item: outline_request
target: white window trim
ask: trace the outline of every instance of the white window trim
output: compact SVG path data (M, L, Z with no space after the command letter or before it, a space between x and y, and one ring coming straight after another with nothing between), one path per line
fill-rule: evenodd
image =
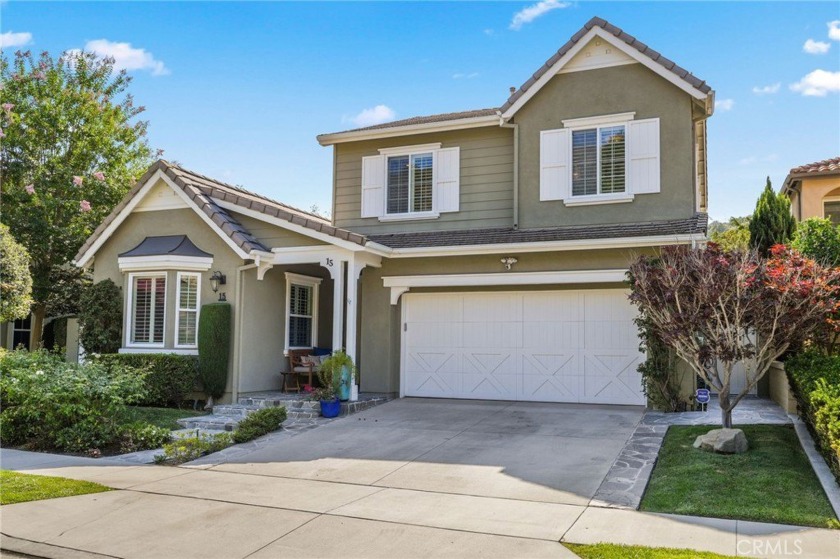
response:
M181 349L163 348L165 349L152 348L123 347L118 350L118 353L125 354L164 354L187 355L198 355L198 349Z
M178 271L176 275L175 321L174 342L174 347L180 349L197 349L198 325L200 316L201 300L201 274L193 272L182 272ZM179 344L180 311L194 311L196 315L196 339L194 344ZM181 300L181 278L185 276L190 276L195 277L197 281L196 290L196 309L183 308L180 306Z
M406 146L398 148L394 148L380 149L380 154L385 156L385 179L384 183L385 193L385 213L378 217L379 221L403 221L429 219L434 219L439 217L439 213L433 210L420 212L412 211L397 213L388 213L387 209L388 201L388 157L409 156L409 162L412 156L430 153L432 157L432 208L435 208L435 170L437 166L437 152L441 147L440 143L412 146ZM411 185L411 179L409 176L409 198L408 202L409 208L411 207L413 192Z
M379 149L378 151L380 155L392 156L399 155L407 155L438 150L442 148L442 143L438 142L439 143L433 143L413 145Z
M185 271L194 271L198 272L209 271L212 266L213 261L213 257L190 257L175 255L159 255L155 256L123 257L118 258L118 265L121 272L136 272L145 271L156 272L175 269Z
M312 305L312 330L311 334L312 348L317 347L319 299L319 287L324 279L320 278L287 272L285 274L285 321L284 344L284 352L287 356L289 350L302 349L309 349L309 347L293 346L289 346L289 335L291 312L291 285L293 284L311 287L313 300Z
M635 112L562 120L564 127L570 130L568 154L569 197L563 201L565 206L579 206L611 203L632 202L634 198L627 178L629 166L629 145L628 123L634 119ZM574 132L595 128L596 132L596 145L600 148L600 129L614 126L625 126L625 190L621 193L608 193L604 194L600 192L602 186L601 167L601 156L600 149L596 149L597 187L598 193L591 195L574 195L573 167Z
M127 310L125 313L125 348L164 348L166 340L167 298L168 285L165 285L164 294L163 339L162 343L140 342L132 342L133 334L133 327L134 311L133 307L134 295L134 280L136 277L163 278L168 282L167 274L166 271L129 273L128 276ZM152 324L150 320L150 331L152 331Z
M430 212L414 212L402 213L386 214L378 218L380 222L400 221L427 220L438 219L440 216L439 212L432 211Z

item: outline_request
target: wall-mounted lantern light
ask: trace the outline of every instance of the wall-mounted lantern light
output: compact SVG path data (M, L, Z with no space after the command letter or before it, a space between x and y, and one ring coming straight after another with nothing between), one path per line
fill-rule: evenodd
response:
M215 271L209 279L212 291L215 293L218 291L219 285L226 285L226 276L219 271Z
M504 266L507 271L511 270L512 266L518 262L517 258L511 257L505 257L501 259L501 262Z

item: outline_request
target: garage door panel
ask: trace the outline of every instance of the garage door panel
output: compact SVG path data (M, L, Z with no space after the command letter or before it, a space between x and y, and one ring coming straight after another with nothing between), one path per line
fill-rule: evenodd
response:
M531 322L549 322L561 319L565 321L574 322L582 321L584 309L583 304L583 295L575 290L567 292L535 292L529 293L523 297L523 319L526 323Z
M522 355L522 387L520 399L528 401L549 401L576 402L582 387L582 368L579 362L579 356L578 352L540 353L534 353L525 351Z
M626 290L578 290L571 291L435 294L408 294L405 299L407 331L403 333L405 394L411 396L457 397L487 399L634 404L644 404L638 365L644 357L638 350L639 343L637 329L633 322L636 312L628 300ZM424 311L416 312L414 307L423 307Z
M413 394L420 396L424 395L433 396L446 395L453 398L460 390L461 366L459 353L445 348L426 348L412 351L407 354L405 367L408 386L405 388Z
M462 355L463 359L462 392L464 397L490 399L516 399L520 375L517 364L517 352L507 351L488 351L486 347L480 348L466 348Z
M641 378L637 370L638 365L643 357L637 351L632 353L603 350L599 351L588 351L584 355L584 387L581 401L589 403L609 403L624 404L631 403L644 404L641 385Z

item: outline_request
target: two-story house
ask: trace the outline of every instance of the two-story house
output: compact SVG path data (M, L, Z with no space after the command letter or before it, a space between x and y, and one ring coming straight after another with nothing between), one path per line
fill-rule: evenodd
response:
M161 161L153 166L78 253L76 264L93 268L95 281L109 278L122 285L125 296L124 352L196 353L196 324L201 305L223 293L235 311L229 397L281 387L278 372L288 367L284 354L295 348L344 348L358 363L361 390L410 396L628 404L645 403L637 367L642 357L624 276L633 257L665 245L698 243L707 237L706 120L713 112L714 93L707 84L617 27L594 17L499 107L415 118L317 137L334 151L332 218L328 220Z

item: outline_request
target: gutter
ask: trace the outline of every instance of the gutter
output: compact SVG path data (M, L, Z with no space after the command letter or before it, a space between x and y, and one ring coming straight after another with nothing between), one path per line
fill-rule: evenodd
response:
M513 155L513 229L518 231L519 227L519 130L518 123L511 124L504 121L500 114L499 119L499 126L503 128L512 128L514 132Z

